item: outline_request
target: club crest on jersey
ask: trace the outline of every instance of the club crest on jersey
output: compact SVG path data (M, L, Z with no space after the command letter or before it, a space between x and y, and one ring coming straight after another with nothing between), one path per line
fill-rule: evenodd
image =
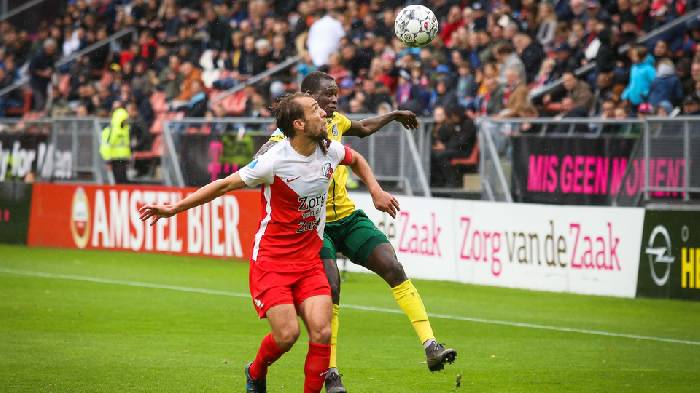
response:
M333 173L333 169L330 163L324 163L322 167L322 175L329 179L332 177Z

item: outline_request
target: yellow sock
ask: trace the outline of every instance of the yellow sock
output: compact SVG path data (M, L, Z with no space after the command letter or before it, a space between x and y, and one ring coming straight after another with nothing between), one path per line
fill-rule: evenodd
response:
M392 289L393 294L397 303L410 320L422 344L431 339L435 338L422 300L417 290L409 279L393 288Z
M337 354L337 340L339 325L339 305L333 304L332 313L331 328L330 355L329 368L337 368L336 356Z

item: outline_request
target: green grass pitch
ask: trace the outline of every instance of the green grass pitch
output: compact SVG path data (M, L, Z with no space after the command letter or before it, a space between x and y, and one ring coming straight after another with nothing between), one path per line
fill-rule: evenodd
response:
M247 264L211 259L113 252L36 249L2 245L0 249L0 392L244 392L243 365L254 357L259 341L267 331L266 321L257 319L247 292ZM439 340L459 350L457 362L440 373L428 373L422 348L405 316L399 313L386 284L374 275L350 274L343 285L338 363L350 393L395 392L649 392L698 391L700 384L700 304L694 302L581 296L425 281L415 282L432 317L431 322ZM271 368L268 378L269 392L300 392L303 381L303 361L308 344L303 334L295 348ZM462 386L455 386L459 374Z

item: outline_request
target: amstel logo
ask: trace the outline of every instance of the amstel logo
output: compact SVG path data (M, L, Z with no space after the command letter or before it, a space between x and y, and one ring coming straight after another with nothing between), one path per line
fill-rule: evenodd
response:
M71 232L76 245L79 248L85 248L88 243L90 232L90 211L87 196L83 188L79 187L75 191L72 202L71 219Z

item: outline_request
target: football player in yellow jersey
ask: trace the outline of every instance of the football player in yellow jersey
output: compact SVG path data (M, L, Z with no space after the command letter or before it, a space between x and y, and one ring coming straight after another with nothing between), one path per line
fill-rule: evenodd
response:
M346 186L348 172L346 167L339 165L329 186L326 224L321 255L331 288L333 307L331 347L331 358L325 381L327 393L341 393L346 391L339 374L336 361L340 286L340 276L336 261L336 252L340 252L356 264L363 266L379 275L390 286L396 301L409 319L425 350L429 371L443 370L445 363L453 363L457 354L454 349L446 348L435 339L424 305L418 292L406 275L386 235L378 229L362 210L356 209L354 202L349 198ZM327 114L328 137L333 140L341 141L342 136L366 137L376 132L395 119L410 130L418 127L416 115L409 111L396 111L358 121L352 121L337 111L338 86L331 76L322 72L312 72L302 80L301 90L310 94ZM261 149L259 154L284 137L282 133L276 131ZM376 204L382 199L372 197ZM387 211L380 206L375 206L380 210Z

